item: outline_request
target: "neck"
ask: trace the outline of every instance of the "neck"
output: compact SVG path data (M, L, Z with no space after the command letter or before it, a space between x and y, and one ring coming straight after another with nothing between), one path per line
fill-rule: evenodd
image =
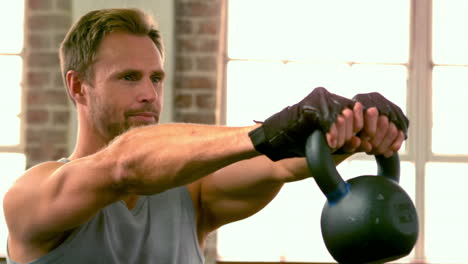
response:
M85 118L79 114L78 117L78 126L77 137L75 147L72 153L69 157L70 160L72 160L88 156L93 154L105 147L108 143L108 141L102 137L96 129L91 123L90 118Z
M123 203L124 201L126 205L129 210L132 210L136 205L138 201L139 197L139 195L130 195L122 199Z

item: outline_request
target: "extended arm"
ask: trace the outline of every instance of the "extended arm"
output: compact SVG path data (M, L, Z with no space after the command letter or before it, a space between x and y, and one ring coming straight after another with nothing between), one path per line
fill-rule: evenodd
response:
M130 194L144 194L157 193L179 185L190 183L231 163L257 155L247 134L252 128L233 128L183 124L169 124L137 128L125 133L104 149L90 156L72 161L64 165L54 162L45 163L27 171L7 193L4 200L4 209L11 236L20 240L46 240L60 233L73 228L85 222L103 207Z

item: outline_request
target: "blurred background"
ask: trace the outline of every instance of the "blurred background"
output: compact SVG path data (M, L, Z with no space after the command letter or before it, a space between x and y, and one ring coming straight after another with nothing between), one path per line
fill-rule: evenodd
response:
M468 214L465 205L468 199L463 197L468 181L468 130L464 109L468 96L468 1L459 0L173 0L1 0L0 29L3 36L0 42L0 115L2 122L0 133L0 198L25 170L41 162L68 156L73 148L76 134L76 116L73 105L69 102L62 82L58 57L58 48L69 27L83 14L96 8L137 7L151 13L158 21L166 47L166 78L162 122L189 122L238 126L249 125L268 116L307 95L314 87L322 86L334 93L349 97L359 93L377 91L401 106L410 119L410 135L400 153L401 163L401 184L414 200L420 217L420 234L418 243L410 256L401 259L397 263L468 263L468 256L464 251L468 242ZM295 263L334 263L322 242L320 230L320 212L325 201L312 179L286 185L275 200L263 210L250 218L225 226L211 236L205 253L208 263L286 262ZM377 173L373 156L356 155L338 167L344 178ZM0 216L0 259L6 255L6 240L8 233L2 213Z

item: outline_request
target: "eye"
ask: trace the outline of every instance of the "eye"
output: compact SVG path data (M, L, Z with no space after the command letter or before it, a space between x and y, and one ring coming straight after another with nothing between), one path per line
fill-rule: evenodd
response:
M137 79L135 75L133 74L125 74L127 75L123 75L122 78L123 80L130 81L135 81Z
M151 77L152 82L154 83L158 83L162 81L162 78L159 76L155 76Z

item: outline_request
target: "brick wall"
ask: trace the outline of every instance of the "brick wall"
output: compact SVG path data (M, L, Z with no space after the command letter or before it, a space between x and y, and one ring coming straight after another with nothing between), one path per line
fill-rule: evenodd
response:
M218 124L220 119L220 85L221 81L218 74L222 61L220 47L222 36L222 20L223 0L176 0L175 32L176 46L174 95L174 120L178 122L188 122L210 124ZM212 233L208 239L205 252L206 263L216 263L216 233Z
M218 98L218 52L220 40L220 28L221 0L176 0L176 16L175 33L176 41L175 62L176 68L174 90L174 117L175 121L211 124L217 123L219 119Z
M71 23L71 0L27 0L25 4L25 31L24 54L24 87L25 117L25 149L28 167L46 160L53 160L67 155L68 140L69 108L68 101L61 78L59 61L57 52L61 41L64 37Z

